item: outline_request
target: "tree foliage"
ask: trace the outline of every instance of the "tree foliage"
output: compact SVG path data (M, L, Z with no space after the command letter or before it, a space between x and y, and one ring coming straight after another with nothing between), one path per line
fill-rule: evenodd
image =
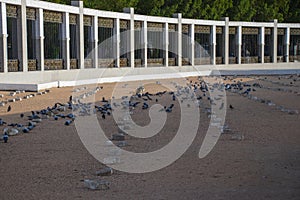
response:
M122 12L123 8L127 7L131 7L135 8L135 13L139 14L170 17L175 13L182 13L183 18L207 19L216 20L229 15L230 20L239 21L272 21L277 18L279 22L300 22L300 0L84 0L84 6L86 7L104 10ZM46 0L48 1L57 3L70 4L71 0Z

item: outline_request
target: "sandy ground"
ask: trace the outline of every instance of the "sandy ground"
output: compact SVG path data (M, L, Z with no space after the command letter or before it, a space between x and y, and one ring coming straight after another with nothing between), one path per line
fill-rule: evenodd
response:
M252 87L257 91L251 91L251 97L230 91L226 91L227 108L226 123L230 130L222 134L217 144L205 158L199 159L198 153L209 124L209 118L205 110L210 104L206 97L203 97L203 104L200 110L201 119L197 135L189 149L177 160L166 168L151 173L134 174L116 171L110 176L100 177L95 173L106 166L98 161L86 150L77 133L74 123L69 126L64 125L65 119L55 120L51 117L42 121L30 133L11 136L6 144L0 141L0 199L299 199L300 193L300 115L294 112L300 111L300 76L273 76L227 77L224 83L235 83L242 81L250 84L257 83L262 87ZM27 116L32 110L36 111L52 106L57 102L66 103L71 95L80 94L100 86L104 88L96 93L95 98L89 97L83 101L96 101L98 105L103 105L99 101L104 97L108 99L124 95L120 91L126 88L132 91L143 82L131 82L126 84L102 84L98 86L75 87L57 88L50 89L49 93L15 102L11 102L0 108L0 118L8 123L28 123ZM168 119L163 129L156 135L150 138L142 139L126 136L127 145L124 149L135 152L150 152L161 148L169 142L175 135L179 125L180 113L177 102L172 101L172 96L167 94L147 101L151 105L155 104L155 99L163 106L167 106L174 102L173 112L168 114ZM110 188L106 190L90 190L84 186L83 179L103 179L110 182ZM132 118L137 125L146 126L150 121L148 110L141 110L141 103L132 113ZM98 114L99 122L109 137L119 131L112 116L106 116L105 120ZM153 93L160 91L169 90L164 84L144 83L146 91ZM8 92L3 91L1 101L11 99ZM22 93L17 95L21 97L33 93ZM0 128L1 134L7 125L2 125ZM7 106L11 105L11 111L7 112ZM198 78L194 77L189 79L195 82ZM74 89L83 89L75 94ZM25 114L24 118L19 117L21 113ZM228 108L231 103L234 109ZM176 80L165 80L171 82L176 82ZM66 114L72 112L67 109Z

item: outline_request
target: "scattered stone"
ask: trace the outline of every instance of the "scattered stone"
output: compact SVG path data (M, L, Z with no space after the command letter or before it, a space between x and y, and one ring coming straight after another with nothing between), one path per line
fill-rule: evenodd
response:
M5 103L4 102L0 102L0 107L6 106L5 105Z
M244 140L244 135L242 134L235 134L231 136L231 140L235 140L240 141Z
M128 145L126 141L119 141L116 145L119 147L124 147Z
M3 98L5 96L2 94L0 94L0 98Z
M108 158L104 158L103 163L106 165L110 165L117 164L121 162L119 157L106 157Z
M114 145L112 141L109 140L105 142L105 145L108 146L113 146Z
M96 175L99 176L108 176L113 174L113 169L109 167L107 167L98 171L96 171Z
M15 102L17 100L13 99L9 99L8 102Z
M105 180L95 180L85 179L84 182L85 187L86 187L92 190L106 190L110 188L110 182L109 182Z
M294 115L299 113L298 110L288 110L287 113L291 115Z
M13 136L18 134L19 132L17 129L13 128L6 128L3 130L3 134L7 133L9 136Z
M119 134L113 134L112 136L112 140L119 141L124 141L125 139L125 135L121 133L117 133Z
M39 118L37 119L32 119L32 122L34 122L38 123L42 121L43 120Z
M11 96L15 96L17 94L15 92L11 92L10 95Z

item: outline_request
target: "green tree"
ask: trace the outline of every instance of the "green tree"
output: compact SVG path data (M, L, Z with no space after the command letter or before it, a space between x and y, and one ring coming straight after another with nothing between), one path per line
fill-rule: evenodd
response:
M203 2L204 6L203 9L203 13L202 18L205 19L218 20L225 15L227 10L231 8L233 6L232 2L233 4L232 0L204 0Z
M300 22L300 0L84 0L84 6L86 7L103 10L122 12L124 7L131 7L135 8L135 13L139 14L171 17L175 13L182 13L184 18L209 19L214 20L218 20L222 17L229 16L231 20L240 21L272 21L277 18L279 22ZM71 0L45 0L56 3L70 4Z

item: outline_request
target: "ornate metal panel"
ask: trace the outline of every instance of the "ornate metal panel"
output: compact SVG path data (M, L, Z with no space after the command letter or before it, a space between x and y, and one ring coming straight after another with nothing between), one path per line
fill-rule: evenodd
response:
M17 18L17 11L18 7L15 5L11 5L7 4L6 7L7 17Z
M264 62L266 63L270 63L271 61L271 60L270 56L264 56Z
M43 14L44 18L44 21L47 22L58 23L62 23L63 21L62 13L52 11L44 10Z
M168 24L169 33L170 32L175 32L176 30L176 25L174 24Z
M30 20L36 20L36 12L35 8L26 8L26 18Z
M140 21L135 21L134 24L134 29L136 30L140 30L142 27L142 22Z
M98 59L98 67L107 67L111 68L114 67L114 59L108 59L110 58L106 59Z
M63 69L63 60L61 59L45 59L44 64L44 69L47 70L58 70Z
M77 59L70 59L70 69L77 69L78 68L78 64Z
M120 67L127 67L128 65L128 59L126 58L120 58Z
M98 27L111 28L115 27L114 26L114 20L109 18L98 18Z
M28 71L36 71L37 69L37 60L35 59L28 59Z
M236 27L229 27L229 34L236 34Z
M203 26L195 25L195 33L202 33L209 34L211 30L210 26Z
M69 14L69 23L73 25L76 25L77 23L77 15L73 14Z
M236 64L236 57L229 57L229 64Z
M90 16L84 16L83 22L84 20L84 26L92 26L92 17Z
M157 23L149 22L148 21L147 26L148 31L159 31L159 32L163 31L163 24L161 23Z
M183 66L187 65L191 65L190 64L189 58L182 58L182 64Z
M189 25L182 25L182 33L188 33L189 31Z
M284 35L285 32L284 29L278 29L277 32L278 35Z
M151 66L158 65L160 66L163 65L163 58L155 58L151 59L147 59L148 66L149 65Z
M259 29L258 28L244 27L242 29L242 34L254 35L258 35L259 33Z
M271 35L271 28L265 28L265 35Z
M300 60L300 55L295 55L297 56L289 56L289 62L299 62Z
M258 57L256 56L252 56L254 57L241 57L241 63L258 63Z
M176 59L174 58L169 58L168 61L168 65L171 66L175 66L176 64Z
M125 20L120 20L120 28L123 29L129 29L129 21Z
M223 57L216 57L216 64L223 64Z
M292 28L290 30L290 35L300 35L300 29Z
M15 72L19 71L19 63L18 59L9 59L7 65L8 63L8 72Z
M197 65L209 65L210 63L210 57L206 57L202 58L195 58L194 62L196 66Z
M85 59L84 62L84 68L92 68L93 66L93 60L91 59Z
M223 27L216 27L216 33L218 34L222 34L223 32Z
M135 59L134 63L135 67L142 67L142 59Z

